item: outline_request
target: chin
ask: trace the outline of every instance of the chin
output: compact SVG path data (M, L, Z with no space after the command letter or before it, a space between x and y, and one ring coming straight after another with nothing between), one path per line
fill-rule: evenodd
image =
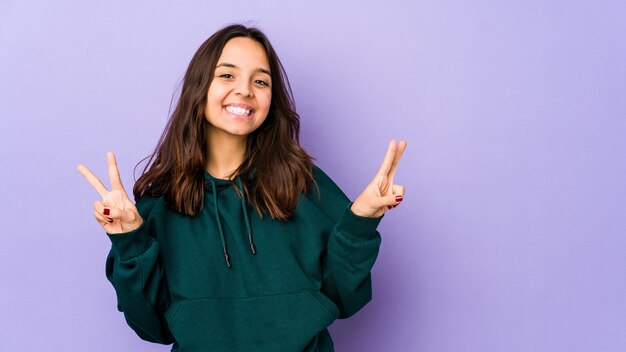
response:
M252 133L255 130L247 129L236 129L238 130L233 130L227 131L229 134L239 136L246 136Z

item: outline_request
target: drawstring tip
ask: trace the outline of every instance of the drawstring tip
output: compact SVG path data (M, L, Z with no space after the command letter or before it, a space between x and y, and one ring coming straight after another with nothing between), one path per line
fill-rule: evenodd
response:
M253 234L249 233L248 236L250 246L252 254L255 255L256 255L256 250L255 246L253 242L252 235Z
M228 254L226 253L224 253L224 256L226 264L228 268L231 268L231 265Z

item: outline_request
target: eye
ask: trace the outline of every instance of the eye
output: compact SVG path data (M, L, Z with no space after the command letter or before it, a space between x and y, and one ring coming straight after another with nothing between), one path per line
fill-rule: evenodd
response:
M255 80L255 84L256 83L262 86L269 86L269 85L266 81L260 80Z
M222 78L230 79L234 77L232 74L224 73L226 74L222 74L218 76Z

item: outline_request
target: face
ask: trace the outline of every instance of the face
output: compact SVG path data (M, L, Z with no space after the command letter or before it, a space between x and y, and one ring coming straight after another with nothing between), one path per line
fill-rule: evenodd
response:
M246 136L258 128L265 120L269 111L271 100L271 76L267 54L261 44L249 38L243 37L237 37L228 41L224 47L215 69L214 76L207 93L207 102L204 115L209 123L209 133L224 133L235 136Z

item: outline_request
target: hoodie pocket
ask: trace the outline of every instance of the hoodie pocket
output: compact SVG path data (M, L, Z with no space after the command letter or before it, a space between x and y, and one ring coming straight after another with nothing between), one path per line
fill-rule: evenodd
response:
M238 299L216 299L210 298L187 300L172 306L166 315L170 329L182 352L223 351L302 351L313 338L338 317L339 311L332 301L319 292L302 291L295 293Z

